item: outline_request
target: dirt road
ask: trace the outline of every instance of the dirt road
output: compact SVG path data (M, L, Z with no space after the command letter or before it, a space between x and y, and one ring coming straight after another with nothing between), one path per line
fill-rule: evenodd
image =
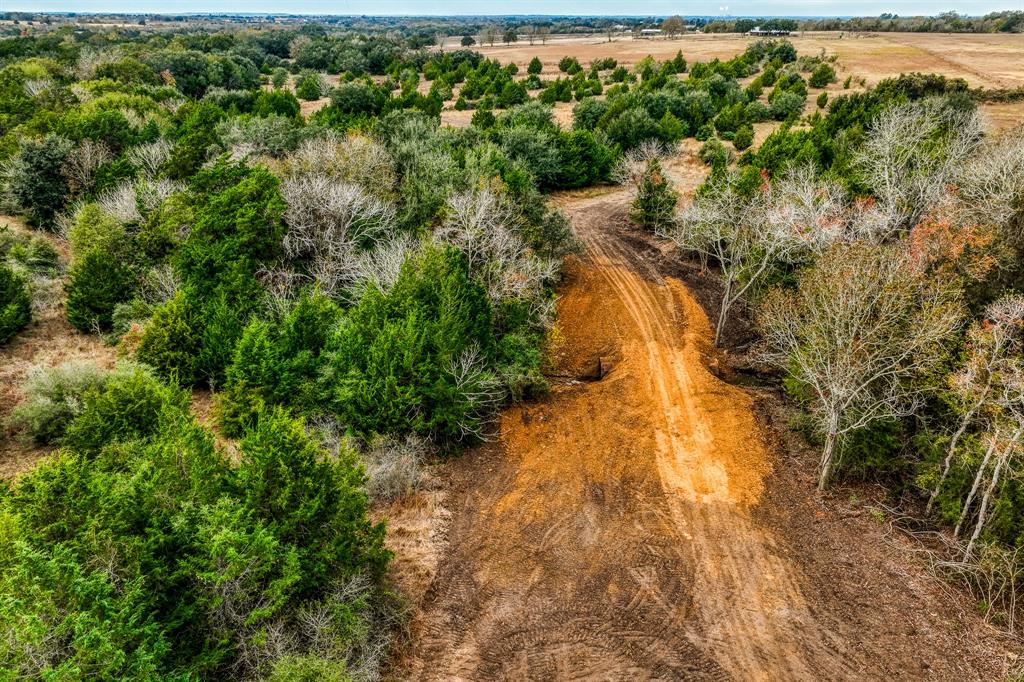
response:
M717 378L708 368L715 363L708 317L680 281L663 275L613 228L626 202L621 193L562 200L587 251L571 263L558 310L563 340L555 374L565 378L545 400L512 408L502 415L499 440L452 465L451 524L413 627L413 645L403 661L401 679L464 680L741 680L948 679L921 674L913 649L929 648L938 662L945 656L937 642L859 623L844 624L839 603L833 614L816 591L809 601L803 567L793 561L792 541L752 513L760 504L774 461L746 392ZM963 679L985 679L975 670L952 666ZM607 374L598 381L581 379L595 374L599 359ZM899 656L907 656L904 675Z

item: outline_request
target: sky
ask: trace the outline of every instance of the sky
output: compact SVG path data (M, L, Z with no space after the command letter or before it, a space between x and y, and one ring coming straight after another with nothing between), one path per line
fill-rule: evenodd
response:
M499 2L477 0L0 0L0 11L119 12L144 13L250 13L414 15L501 14L628 15L754 16L875 16L886 11L902 15L931 15L950 10L975 15L1006 9L1024 9L1024 0L976 0L960 5L944 0L787 0L772 3L747 1L721 2L692 2L684 4L667 0L521 0Z

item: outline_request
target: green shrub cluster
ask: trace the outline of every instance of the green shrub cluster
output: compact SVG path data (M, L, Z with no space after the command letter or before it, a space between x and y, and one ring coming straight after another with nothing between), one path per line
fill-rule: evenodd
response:
M32 302L26 279L4 263L0 263L0 344L4 344L11 340L16 334L30 323L32 315Z
M291 659L281 661L278 635L290 638L290 655L309 657L309 665L343 670L345 660L356 661L367 638L389 553L383 548L383 526L369 521L361 470L350 450L330 458L300 424L278 411L268 411L240 444L237 465L215 447L211 434L188 413L186 396L140 369L121 371L83 393L81 411L67 426L64 449L0 495L0 622L6 635L0 643L4 669L18 677L145 679L249 677L283 673ZM303 614L313 610L329 613L312 632Z

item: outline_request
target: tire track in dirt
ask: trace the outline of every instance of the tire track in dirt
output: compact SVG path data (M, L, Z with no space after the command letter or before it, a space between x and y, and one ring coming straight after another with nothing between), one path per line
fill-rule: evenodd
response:
M624 301L645 344L649 378L663 421L657 428L658 467L667 500L679 532L691 542L697 574L695 600L704 635L719 663L739 679L792 679L835 678L853 674L844 657L837 655L841 644L816 623L799 589L795 570L774 551L771 537L751 521L746 510L759 499L769 464L749 398L743 391L720 381L707 370L703 354L713 352L710 325L703 311L680 281L662 279L641 260L612 242L596 223L614 207L601 200L580 215L576 225L597 267Z
M673 680L832 679L851 676L839 646L817 625L804 600L791 567L775 551L772 538L751 520L746 510L759 499L769 463L747 395L713 376L704 365L710 330L705 314L679 282L662 278L608 231L608 215L620 211L626 197L621 194L562 201L588 251L571 265L558 312L565 341L558 359L558 375L582 376L600 357L614 368L602 381L558 384L545 400L508 409L501 419L499 441L482 449L449 528L447 551L413 624L413 643L402 664L401 678L444 680L537 679Z

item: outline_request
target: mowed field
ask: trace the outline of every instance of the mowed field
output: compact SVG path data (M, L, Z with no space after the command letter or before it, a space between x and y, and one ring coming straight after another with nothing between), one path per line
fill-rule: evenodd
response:
M842 90L842 83L848 75L872 85L888 77L911 72L936 73L965 79L973 86L991 88L1014 88L1024 86L1024 34L939 34L895 33L865 34L830 32L809 32L789 37L800 54L816 54L822 50L838 56L838 83L830 85L829 90ZM557 63L564 55L576 56L584 65L596 58L610 56L629 67L647 55L666 60L680 50L689 62L730 58L743 51L752 38L737 34L691 34L674 39L634 40L628 36L616 37L609 43L605 37L595 36L583 38L556 36L543 45L538 42L531 46L525 41L509 45L475 46L481 53L504 62L513 61L524 70L532 56L538 56L544 64L544 74L550 76L557 72ZM995 128L1006 129L1024 121L1024 101L1008 104L986 104L982 108ZM450 39L451 49L457 49L457 39Z

